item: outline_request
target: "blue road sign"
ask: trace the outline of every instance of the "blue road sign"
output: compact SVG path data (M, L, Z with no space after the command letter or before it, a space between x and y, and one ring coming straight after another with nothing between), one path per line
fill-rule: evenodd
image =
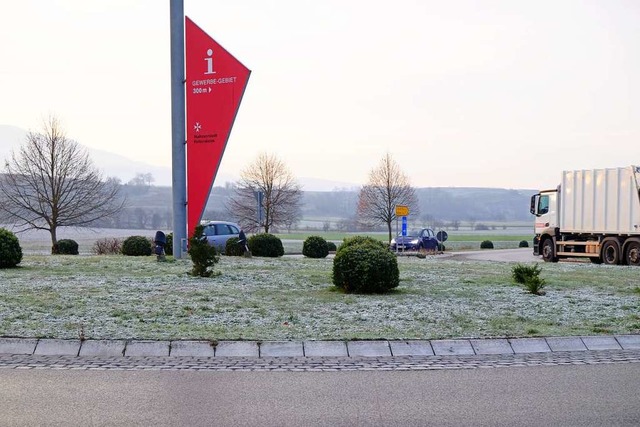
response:
M402 216L402 231L401 229L402 236L407 236L407 216Z

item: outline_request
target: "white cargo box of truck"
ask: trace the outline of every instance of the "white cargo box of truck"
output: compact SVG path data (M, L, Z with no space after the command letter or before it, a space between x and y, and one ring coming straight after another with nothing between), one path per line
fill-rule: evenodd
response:
M556 189L546 190L532 196L530 211L536 217L534 225L534 255L541 255L544 261L555 262L562 258L589 258L593 263L640 265L640 168L636 166L618 168L566 171L562 172L561 183Z
M561 231L570 233L617 234L640 234L640 207L639 186L640 170L636 166L620 168L568 171L562 173L560 205L559 210L559 226Z

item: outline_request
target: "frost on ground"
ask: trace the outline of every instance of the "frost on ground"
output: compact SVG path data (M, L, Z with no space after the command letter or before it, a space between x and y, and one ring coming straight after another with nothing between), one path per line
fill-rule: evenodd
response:
M293 339L426 339L464 337L481 337L617 334L640 333L640 288L636 285L638 268L563 263L543 265L541 275L548 283L546 296L533 296L511 281L511 263L466 262L402 257L398 259L401 277L400 288L386 295L349 295L337 291L331 284L332 259L223 257L215 268L220 274L209 279L188 276L192 264L187 260L159 263L152 257L94 256L49 256L27 255L18 269L0 270L0 336L75 338L81 335L88 338L189 339L245 339L268 340Z

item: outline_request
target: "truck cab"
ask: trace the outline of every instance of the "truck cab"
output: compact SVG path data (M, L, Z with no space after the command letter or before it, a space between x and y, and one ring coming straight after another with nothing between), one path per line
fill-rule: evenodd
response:
M534 227L534 240L533 245L534 255L546 255L541 252L541 241L544 247L544 241L548 239L551 243L545 246L547 251L551 250L553 253L547 253L545 259L554 260L555 256L554 252L555 240L558 230L558 198L559 189L546 190L531 196L530 213L536 216Z

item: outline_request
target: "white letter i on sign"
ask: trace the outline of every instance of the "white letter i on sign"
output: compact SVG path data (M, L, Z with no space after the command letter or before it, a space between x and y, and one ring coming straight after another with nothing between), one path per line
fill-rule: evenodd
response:
M212 56L213 54L213 50L208 48L207 53L208 57L205 60L207 64L207 71L203 74L214 74L216 73L213 68L213 60Z

